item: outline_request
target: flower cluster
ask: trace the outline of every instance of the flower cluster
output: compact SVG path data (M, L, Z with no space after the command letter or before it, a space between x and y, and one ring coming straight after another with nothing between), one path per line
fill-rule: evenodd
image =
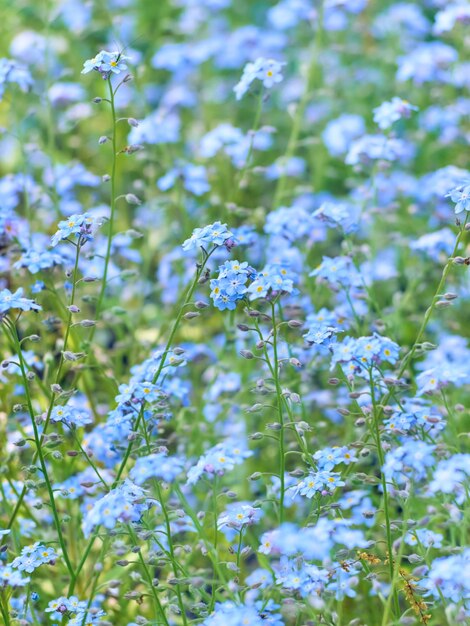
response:
M149 505L146 501L144 490L127 479L123 483L96 501L86 514L83 521L83 531L85 536L89 536L94 529L100 526L103 526L108 529L113 529L119 523L128 523L139 520L145 510L149 509Z
M264 87L268 89L281 82L283 78L282 73L282 68L284 64L273 59L267 59L260 57L252 63L248 63L245 67L241 79L234 88L237 100L240 100L247 92L251 84L256 80L261 81Z
M20 555L13 560L11 567L20 571L23 572L31 573L40 566L44 564L49 564L54 565L58 557L58 556L53 548L45 546L39 542L35 542L34 544L23 548Z
M227 261L220 267L218 277L210 281L211 292L210 296L213 300L216 307L220 310L226 309L231 310L235 309L237 301L243 299L248 290L246 284L249 278L255 274L254 270L248 266L248 262L240 262L234 260L232 261Z
M62 241L74 237L81 244L92 239L96 227L98 223L92 216L87 213L83 214L76 214L72 215L66 220L59 222L57 232L51 237L51 246L56 246Z
M183 242L182 246L185 251L197 248L207 248L210 246L220 246L224 245L228 246L233 237L232 231L228 230L227 225L219 221L201 228L196 228L193 232L190 238Z
M219 443L206 452L188 472L188 484L194 484L202 477L223 476L226 472L234 469L234 467L242 463L247 458L251 457L253 452L249 450L240 442L229 439L223 443Z
M96 71L100 73L104 79L108 79L113 74L118 75L127 69L126 61L128 61L130 57L124 55L120 52L109 52L102 49L95 57L84 62L84 66L81 74L86 74L92 71Z

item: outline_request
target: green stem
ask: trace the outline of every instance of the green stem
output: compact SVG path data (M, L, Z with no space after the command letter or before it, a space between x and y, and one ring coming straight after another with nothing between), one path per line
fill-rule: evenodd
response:
M383 469L385 460L380 433L378 409L375 394L374 383L371 369L369 373L369 379L373 412L373 426L376 445L380 466L380 474L383 493L384 513L385 517L389 572L390 573L391 595L393 595L395 618L398 619L400 615L400 609L398 595L395 585L395 577L393 557L393 543L392 539L388 491L386 478Z
M411 349L403 360L396 377L399 378L404 374L409 363L415 354L417 347L421 341L438 300L441 295L446 283L448 275L453 264L453 260L456 255L464 234L468 218L468 213L464 223L461 227L457 236L454 248L443 270L442 275L431 304L426 312L414 343ZM385 400L382 404L386 404Z
M72 322L72 314L70 307L74 304L75 300L79 258L80 248L80 242L77 242L74 266L72 277L72 290L70 300L68 319L66 329L64 336L63 349L60 357L58 369L54 380L55 384L59 383L64 360L64 353L67 348ZM58 394L53 391L50 400L42 432L40 438L40 447L43 444L50 421L52 411L54 407ZM10 530L15 520L25 496L27 490L24 485L20 494L12 514L6 527ZM32 465L36 463L39 453L39 447L33 455Z
M11 622L10 621L9 614L8 603L5 599L5 605L4 603L3 594L2 592L0 599L0 611L3 617L4 622L5 626L10 626Z
M173 571L176 578L179 578L178 565L175 556L169 516L159 482L155 479L155 483L157 488L157 492L164 519L167 536L170 560L172 564ZM187 626L187 619L181 592L180 585L176 584L176 592L184 626Z
M112 85L111 78L108 78L109 100L111 108L112 120L112 160L111 181L110 214L106 253L102 281L95 314L98 321L102 309L106 288L111 251L114 227L116 204L116 178L117 156L117 124L115 106L115 91ZM89 342L91 345L95 332L96 326L93 326Z
M158 611L160 613L163 623L167 626L169 626L169 623L157 592L153 583L153 580L147 565L140 550L138 552L138 557L146 578L149 586ZM135 547L139 548L137 538L132 527L128 524L128 528Z
M75 576L73 568L69 558L68 553L63 536L59 517L55 501L52 487L48 473L44 455L42 449L42 442L35 419L34 411L29 390L29 383L26 373L26 368L16 327L11 327L12 337L16 346L20 368L26 395L27 403L34 434L34 438L36 446L38 457L48 493L55 525L64 560L72 580L74 580Z
M247 156L244 164L240 173L238 177L237 188L239 188L241 184L244 180L244 177L250 164L251 158L253 153L255 137L259 127L261 118L263 101L263 90L261 89L258 100L258 103L253 125L252 130L251 128L252 135Z
M285 513L284 509L285 491L285 453L284 430L284 420L282 407L283 403L283 397L279 374L278 349L278 334L275 316L275 302L271 302L272 319L273 329L273 347L274 359L273 372L276 391L279 420L280 425L279 438L280 489L279 510L279 520L282 525Z
M315 41L312 47L310 64L307 70L307 74L304 92L296 109L284 159L286 166L290 159L294 156L297 146L306 107L315 84L319 67L318 58L323 42L323 0L321 0L318 11L317 24L317 29ZM281 172L276 188L272 205L273 210L277 208L283 199L287 180L286 170L287 166Z

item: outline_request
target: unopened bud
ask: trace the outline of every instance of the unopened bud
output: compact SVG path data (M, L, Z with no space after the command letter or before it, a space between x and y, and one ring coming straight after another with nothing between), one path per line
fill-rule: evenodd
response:
M199 300L194 303L195 308L200 309L204 309L208 307L210 305L205 302Z
M80 326L85 327L92 327L96 325L96 322L92 320L86 319L85 319L80 322Z
M101 136L98 141L99 145L103 145L104 144L108 141L108 137L104 136Z
M141 204L141 200L135 195L131 193L127 193L129 194L125 194L125 198L128 203L128 204L135 205L139 205Z
M128 118L128 124L132 127L137 127L139 126L139 122L134 118Z
M247 350L241 350L240 353L240 355L244 358L249 360L254 358L254 354L251 351Z
M240 331L245 332L249 331L250 329L250 327L244 324L237 324L237 327Z
M440 300L436 302L435 307L439 309L447 308L451 306L451 302L446 300Z
M190 311L183 316L183 319L188 320L190 320L200 316L200 313L192 311Z

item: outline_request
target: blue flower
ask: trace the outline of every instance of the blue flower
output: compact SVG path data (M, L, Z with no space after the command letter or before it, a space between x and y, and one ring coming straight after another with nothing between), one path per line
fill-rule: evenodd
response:
M391 101L387 101L383 103L378 107L374 109L374 120L382 130L390 128L393 124L395 122L402 118L406 118L410 117L412 111L417 111L418 107L411 105L409 102L398 97L394 97Z
M201 228L196 228L189 239L185 240L181 247L186 251L196 248L205 248L211 246L221 246L233 237L233 233L227 229L227 225L219 221Z
M213 300L215 306L221 310L229 309L234 310L236 306L236 302L244 297L248 290L246 284L249 277L253 272L248 266L247 262L240 263L237 261L228 261L219 267L219 273L217 278L211 280L210 285L212 290L210 296Z
M455 204L455 213L458 214L464 211L470 211L470 184L465 183L460 185L446 194L446 197L450 197Z
M157 478L171 484L176 479L183 469L184 465L184 461L181 457L173 456L169 457L166 451L153 454L150 454L144 457L138 458L130 473L130 477L137 485L141 485L148 480L152 478Z
M23 548L20 556L16 557L11 564L11 567L28 573L32 573L36 569L43 564L54 564L58 557L54 549L50 547L45 546L38 541L34 544Z
M83 242L92 239L94 227L99 223L92 216L87 213L83 214L79 214L71 215L67 220L59 222L58 227L58 231L51 237L51 246L54 247L61 241L67 239L73 234L80 242Z
M83 410L73 406L64 405L66 406L55 406L52 411L50 416L51 422L62 422L69 426L82 427L93 422L93 420L90 414L87 410Z
M25 92L29 90L33 84L33 80L29 71L26 67L14 60L4 58L0 58L0 100L2 99L5 89L5 85L14 83L18 85L23 92Z
M24 311L29 311L31 310L38 311L42 310L41 306L39 305L33 300L23 297L23 288L18 289L13 293L8 289L6 288L0 291L0 314L3 314L12 309L18 309Z
M83 520L82 526L84 534L87 538L95 528L102 525L108 529L114 528L119 522L126 523L139 520L144 512L150 508L151 504L144 499L145 491L127 478L122 484L108 492L105 496L95 501L87 512Z
M443 596L447 599L455 603L468 600L470 592L470 579L467 574L470 566L470 549L466 548L462 553L435 559L431 564L429 569L423 579L419 580L420 587L427 589L430 595L437 599Z
M125 61L129 60L129 57L125 56L118 52L110 52L102 50L93 58L84 62L84 66L81 73L84 74L94 71L98 71L106 79L112 74L118 75L128 69Z
M311 499L315 494L320 493L323 495L330 494L336 488L340 486L344 486L345 482L341 480L341 474L325 470L318 470L320 471L310 473L296 485L290 488L289 492L294 496L298 494Z
M239 82L234 88L237 100L240 100L245 94L254 80L260 80L265 88L270 89L276 84L282 81L282 68L284 64L272 59L267 59L260 57L252 63L248 63L245 67L241 78Z

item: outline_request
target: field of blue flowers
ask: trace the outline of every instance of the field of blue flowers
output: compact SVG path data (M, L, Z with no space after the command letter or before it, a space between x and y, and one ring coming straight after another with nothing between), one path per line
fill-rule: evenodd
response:
M0 622L2 626L321 626L450 626L470 624L470 448L470 191L469 0L16 0L1 0L0 65Z

